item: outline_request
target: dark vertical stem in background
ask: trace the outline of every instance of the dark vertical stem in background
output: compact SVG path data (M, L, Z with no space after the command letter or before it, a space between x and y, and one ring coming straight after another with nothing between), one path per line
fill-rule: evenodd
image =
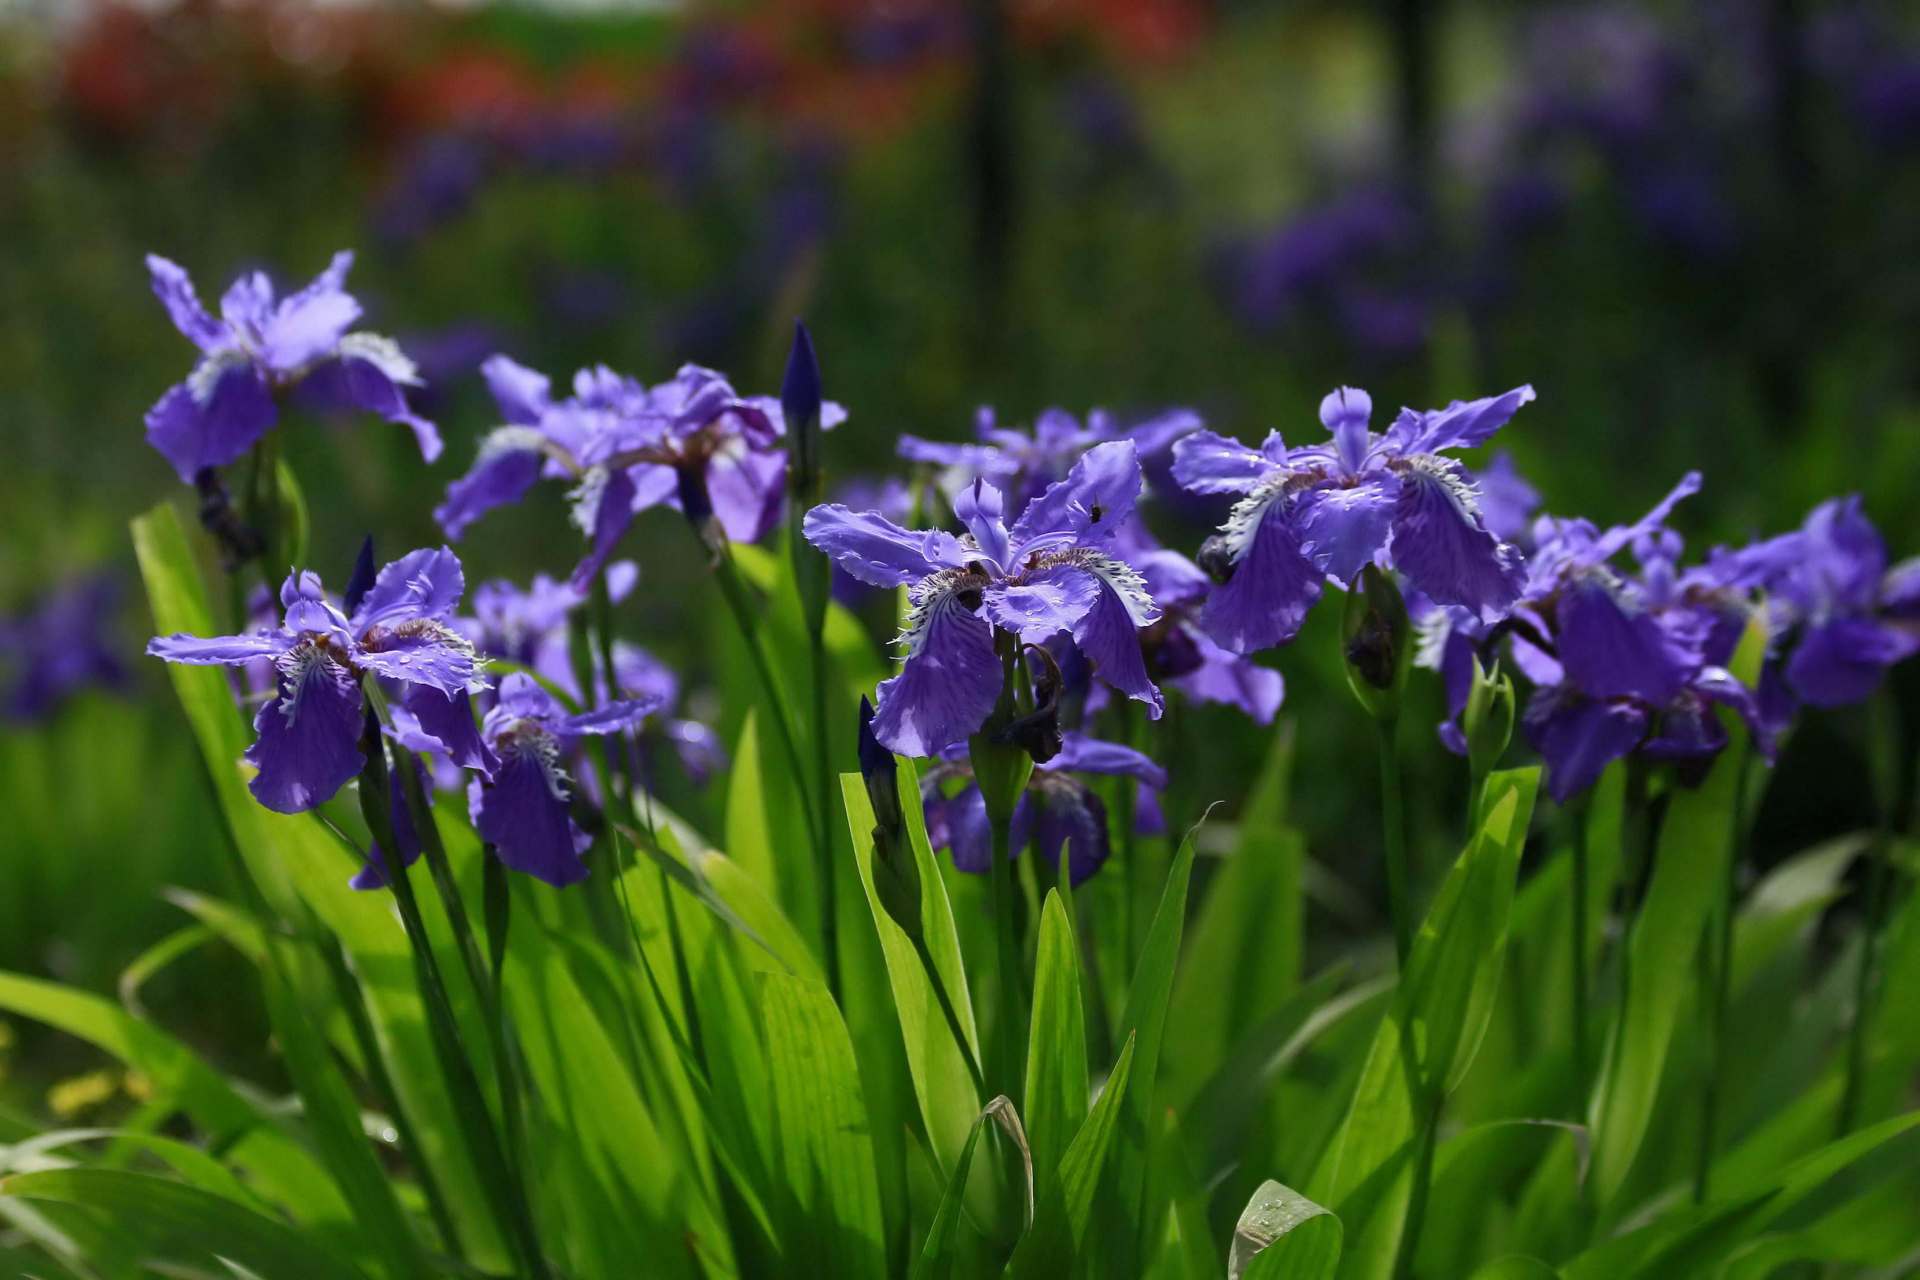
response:
M973 204L973 245L976 268L978 346L989 365L1001 349L1013 232L1015 193L1011 68L1004 0L971 0L971 29L974 75L967 142Z
M1896 708L1889 692L1883 688L1867 703L1870 773L1879 817L1866 856L1862 889L1860 953L1855 978L1853 1020L1849 1032L1844 1086L1838 1122L1838 1136L1846 1136L1858 1121L1869 1055L1868 1045L1877 997L1880 939L1887 902L1892 893L1891 859L1898 800L1901 750Z
M1766 248L1768 277L1777 284L1756 348L1758 385L1764 389L1774 431L1782 437L1797 430L1807 407L1808 318L1825 302L1816 295L1825 270L1804 260L1808 245L1816 243L1821 205L1817 166L1806 138L1806 98L1805 27L1802 0L1768 0L1763 9L1764 60L1769 94L1767 126L1772 167L1771 234Z
M1397 751L1397 718L1376 721L1381 785L1383 836L1387 893L1399 971L1404 975L1410 953L1413 934L1410 876L1407 850L1401 772Z
M1433 124L1433 33L1440 0L1385 0L1390 21L1395 80L1395 114L1398 177L1417 213L1425 220L1432 214L1431 163Z

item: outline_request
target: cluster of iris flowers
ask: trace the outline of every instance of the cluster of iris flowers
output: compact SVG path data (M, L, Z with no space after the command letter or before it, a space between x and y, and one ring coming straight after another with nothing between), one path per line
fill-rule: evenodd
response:
M1888 667L1920 649L1920 561L1894 565L1856 497L1823 502L1796 531L1685 563L1670 513L1701 484L1691 474L1642 519L1619 527L1537 513L1538 497L1500 456L1477 475L1455 454L1486 445L1535 395L1528 386L1430 411L1403 409L1378 431L1368 393L1342 386L1318 407L1326 439L1292 445L1276 430L1254 447L1211 431L1185 409L1130 427L1050 409L1025 433L982 411L973 443L900 439L919 488L888 487L885 509L813 504L792 526L851 583L903 592L898 671L879 685L863 760L884 752L935 760L924 776L930 833L964 871L988 871L993 860L982 752L1020 751L1032 762L999 818L1078 883L1108 856L1107 808L1080 774L1133 778L1132 821L1153 830L1165 770L1135 748L1086 731L1103 707L1136 704L1158 719L1167 694L1236 707L1264 725L1277 715L1285 685L1253 656L1290 643L1329 586L1349 595L1346 657L1357 691L1393 694L1410 661L1441 674L1451 711L1438 736L1453 751L1477 751L1469 705L1517 672L1533 691L1491 749L1498 756L1514 718L1544 762L1550 794L1569 804L1622 757L1669 764L1684 782L1729 743L1728 707L1769 755L1801 705L1838 706L1870 696ZM626 594L638 571L612 558L638 511L661 504L680 509L721 570L731 544L758 541L781 524L783 507L817 487L817 434L847 416L823 400L804 330L781 398L741 396L721 373L691 365L653 386L598 366L576 374L570 397L502 354L482 370L502 418L435 512L450 541L545 478L567 483L583 552L567 580L481 587L470 618L458 615L464 571L451 548L416 550L375 573L368 558L338 604L306 570L285 578L279 617L241 636L156 638L149 652L169 661L271 667L255 726L253 795L282 813L315 808L361 773L376 732L431 758L441 786L465 785L475 827L507 866L562 885L584 877L582 740L598 735L670 744L697 778L725 762L710 730L688 719L641 731L679 697L674 675L650 655L622 644L577 668L566 619L595 593ZM344 253L309 287L278 302L263 276L242 277L212 319L177 266L152 258L153 288L202 358L148 415L149 439L188 481L242 458L272 424L283 396L374 412L414 428L430 461L438 438L405 404L413 366L388 339L347 331L361 310L343 288ZM1188 556L1157 541L1139 507L1147 494L1176 514L1200 498L1230 496L1227 519ZM1757 684L1730 674L1735 648L1757 623L1767 644ZM396 805L393 837L410 858L409 823ZM490 656L516 667L496 683L486 672ZM915 529L909 511L952 517ZM357 883L386 882L376 864Z

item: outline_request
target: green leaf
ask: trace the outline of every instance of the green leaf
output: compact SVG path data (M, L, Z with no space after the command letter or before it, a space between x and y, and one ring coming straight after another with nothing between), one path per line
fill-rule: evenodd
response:
M1117 1032L1137 1043L1131 1075L1121 1112L1118 1137L1112 1162L1112 1186L1128 1228L1114 1233L1106 1242L1120 1250L1118 1266L1123 1273L1138 1271L1140 1256L1148 1244L1143 1234L1155 1216L1148 1211L1149 1140L1158 1066L1181 943L1194 856L1194 841L1200 828L1197 824L1181 841L1137 963Z
M191 1185L249 1207L261 1208L265 1205L226 1165L200 1148L181 1141L137 1130L104 1128L80 1128L45 1132L8 1146L0 1146L0 1172L12 1172L28 1162L45 1158L50 1152L85 1143L104 1141L113 1143L115 1148L139 1148L162 1160Z
M1332 1280L1338 1269L1342 1249L1343 1231L1340 1219L1321 1205L1275 1180L1263 1182L1243 1211L1236 1226L1228 1270L1229 1280Z
M1739 774L1745 766L1744 729L1733 727L1734 739L1697 790L1676 792L1669 803L1659 839L1651 882L1626 944L1623 1006L1608 1043L1589 1116L1597 1143L1592 1178L1597 1202L1607 1207L1621 1191L1648 1132L1665 1073L1668 1054L1689 988L1697 983L1697 949L1726 886Z
M949 1280L953 1273L955 1240L958 1224L962 1216L967 1181L974 1154L985 1120L984 1114L976 1120L948 1179L922 1248L916 1259L910 1280Z
M1072 927L1057 892L1049 891L1042 910L1022 1116L1033 1158L1034 1185L1046 1186L1073 1134L1084 1121L1091 1095L1078 949Z
M247 791L241 758L249 737L225 673L217 668L167 664L168 675L193 730L233 846L271 910L284 920L302 921L314 916L338 939L361 986L370 1020L398 1096L394 1102L409 1118L423 1149L413 1155L430 1166L455 1218L470 1257L484 1265L505 1265L506 1254L498 1225L457 1121L428 1029L421 995L415 984L411 951L385 895L354 892L347 882L357 868L339 842L310 817L273 814L256 803ZM193 555L174 508L163 503L132 522L133 537L157 633L218 634ZM461 981L457 963L448 965L450 983Z
M272 1280L364 1280L364 1273L333 1254L310 1232L301 1232L223 1196L158 1176L98 1169L74 1168L12 1175L0 1180L0 1196L83 1207L104 1217L115 1233L140 1242L143 1252L218 1271L224 1258Z
M1351 1277L1389 1277L1399 1250L1422 1134L1439 1102L1466 1072L1486 1027L1502 972L1514 884L1537 790L1538 768L1494 772L1485 782L1478 833L1451 870L1413 942L1406 972L1387 1015L1376 1033L1342 1126L1323 1158L1308 1189L1314 1200L1333 1206L1353 1228L1341 1274Z
M1043 1189L1032 1227L1016 1247L1008 1273L1017 1280L1029 1277L1057 1280L1085 1250L1095 1197L1114 1142L1135 1055L1136 1038L1129 1036L1101 1093L1060 1162L1057 1173Z
M309 1153L276 1128L228 1081L163 1031L132 1016L105 999L48 982L0 972L0 1008L42 1022L90 1043L147 1077L158 1096L167 1098L186 1111L215 1144L227 1146L229 1158L249 1171L264 1194L277 1203L302 1212L307 1221L340 1225L350 1221L351 1213L331 1179Z
M977 1096L967 1062L940 1009L924 965L912 940L887 912L878 895L872 874L874 814L860 774L841 774L843 804L855 851L854 862L880 944L915 1095L932 1151L943 1172L952 1168L975 1117L987 1100ZM963 959L944 880L926 837L917 773L903 760L898 767L899 792L921 885L921 921L927 949L967 1037L967 1049L978 1063L979 1043ZM983 1165L970 1187L970 1207L984 1220L991 1220L996 1211Z
M1267 758L1242 809L1232 850L1210 877L1182 957L1169 1017L1168 1050L1161 1065L1168 1099L1189 1099L1208 1073L1215 1069L1246 1030L1269 1016L1299 986L1304 966L1304 840L1287 822L1294 735L1289 720L1273 736Z
M1490 1261L1473 1272L1470 1280L1558 1280L1560 1273L1550 1265L1538 1259L1520 1255L1514 1255Z
M790 1259L805 1259L807 1268L836 1277L880 1277L886 1271L879 1192L867 1116L848 1034L840 1014L823 984L769 971L758 976L773 1088L775 1131L785 1190L775 1216L782 1221L781 1244Z

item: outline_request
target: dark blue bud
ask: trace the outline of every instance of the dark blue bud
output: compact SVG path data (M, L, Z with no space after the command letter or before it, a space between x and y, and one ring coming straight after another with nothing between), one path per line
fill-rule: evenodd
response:
M344 610L349 615L353 614L368 591L373 586L376 576L374 539L369 533L363 541L344 595Z
M791 449L790 488L799 499L810 502L816 498L821 476L820 449L822 402L822 384L820 371L808 330L802 322L796 322L795 334L781 390L781 404Z

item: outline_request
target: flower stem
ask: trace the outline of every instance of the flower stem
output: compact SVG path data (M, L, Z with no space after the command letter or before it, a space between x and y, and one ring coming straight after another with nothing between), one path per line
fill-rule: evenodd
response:
M390 792L387 755L377 721L371 721L362 743L366 761L360 785L360 809L387 862L386 871L414 960L417 983L425 1005L430 1034L468 1147L494 1214L506 1224L509 1242L527 1275L543 1280L550 1275L525 1198L505 1160L476 1076L462 1046L447 991L414 890L396 841L388 807Z
M1588 938L1589 914L1589 855L1585 805L1572 808L1572 913L1570 935L1572 986L1571 1010L1575 1089L1575 1118L1584 1117L1590 1088Z
M399 763L403 795L469 979L482 1008L496 1075L510 1169L522 1177L527 1168L522 1089L506 1031L500 963L504 955L506 898L489 883L487 904L490 927L499 914L498 929L489 929L494 958L491 967L483 960L443 843L411 753L396 745L392 749ZM514 1193L524 1201L524 1186L516 1176ZM488 851L486 855L490 875L498 860Z
M1018 960L1013 924L1010 831L1012 814L988 812L991 835L990 910L993 918L996 944L996 968L1000 1007L997 1025L999 1091L1010 1097L1019 1096L1024 1073L1021 1063L1025 1020L1021 1007Z
M806 782L816 771L807 767L798 749L798 737L759 630L757 610L724 543L713 560L713 574L746 647L792 777L818 868L831 869L832 845L825 837L824 815L816 811L815 798ZM822 938L831 990L838 996L831 915ZM821 892L824 901L831 902L830 877L823 872Z
M1693 1202L1700 1205L1708 1199L1711 1189L1711 1164L1716 1143L1721 1077L1724 1071L1734 909L1738 867L1737 848L1728 851L1726 880L1715 911L1712 967L1707 1030L1708 1054L1701 1104L1701 1117L1693 1186Z
M984 1076L946 985L936 965L923 936L913 935L912 940L951 1035L959 1048L980 1101L984 1104L988 1097Z
M1382 798L1382 813L1387 893L1398 966L1404 972L1409 958L1412 938L1411 909L1401 771L1397 750L1397 717L1376 719Z
M1899 746L1894 710L1884 689L1876 693L1868 703L1870 762L1879 818L1869 849L1862 887L1860 949L1855 977L1853 1018L1849 1031L1844 1086L1837 1124L1837 1137L1852 1131L1861 1109L1879 974L1881 921L1891 888L1890 852L1896 795Z
M1732 948L1740 866L1744 856L1746 827L1745 813L1751 768L1743 751L1729 761L1739 770L1735 783L1723 889L1716 909L1712 979L1708 1028L1708 1059L1701 1103L1701 1122L1693 1189L1694 1203L1705 1203L1711 1191L1711 1165L1717 1141L1721 1078L1724 1073L1731 974Z
M830 673L822 629L812 628L809 636L813 676L812 702L816 785L814 811L820 824L816 844L816 866L821 898L821 933L828 989L837 995L840 985L837 937L837 899L835 841L831 827L836 774L833 764L828 717Z

